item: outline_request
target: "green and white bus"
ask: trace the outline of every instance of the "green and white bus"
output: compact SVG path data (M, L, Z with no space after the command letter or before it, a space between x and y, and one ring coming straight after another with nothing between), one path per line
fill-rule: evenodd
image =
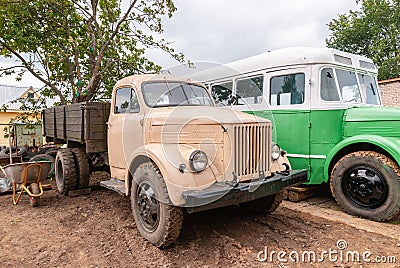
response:
M400 210L400 109L382 107L380 94L377 84L377 69L372 61L365 57L327 48L286 48L258 55L195 73L190 78L207 83L217 103L273 120L275 142L285 149L294 169L308 168L310 184L330 183L332 193L338 203L351 214L379 221L387 221L396 216Z

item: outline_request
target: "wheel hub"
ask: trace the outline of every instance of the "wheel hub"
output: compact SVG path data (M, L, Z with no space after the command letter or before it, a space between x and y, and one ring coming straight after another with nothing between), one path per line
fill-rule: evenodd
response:
M146 182L141 182L137 190L137 200L136 204L139 214L139 218L144 227L150 232L154 231L157 228L159 221L160 205L157 199L154 191L151 185Z
M382 205L386 201L388 194L388 187L385 180L383 175L376 169L372 167L366 166L358 166L349 169L343 176L343 189L344 193L350 201L359 206L366 208L376 208Z

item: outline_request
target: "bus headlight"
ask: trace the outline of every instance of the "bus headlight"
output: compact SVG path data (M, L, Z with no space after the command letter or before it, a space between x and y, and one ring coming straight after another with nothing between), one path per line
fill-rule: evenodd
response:
M199 150L196 150L190 155L189 162L191 169L195 172L200 172L204 170L207 166L208 164L208 160L207 155L203 152Z
M274 161L278 159L280 157L281 153L281 149L277 144L273 144L271 147L271 157L273 161L274 159Z

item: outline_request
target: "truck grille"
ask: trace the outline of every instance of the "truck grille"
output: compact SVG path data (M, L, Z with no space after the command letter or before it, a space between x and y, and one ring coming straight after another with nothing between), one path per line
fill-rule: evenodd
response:
M234 127L234 135L233 139L234 149L234 171L237 176L241 176L255 174L261 171L265 172L270 170L270 152L271 129L270 125L256 124L258 125L243 125Z

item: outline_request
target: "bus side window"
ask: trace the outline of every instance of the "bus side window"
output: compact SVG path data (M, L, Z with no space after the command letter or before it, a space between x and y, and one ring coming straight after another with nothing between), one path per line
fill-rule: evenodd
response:
M213 84L211 87L211 94L214 99L216 102L217 106L226 106L231 104L232 98L232 94L233 82L224 82L226 83L217 84Z
M300 104L304 103L305 79L305 73L299 73L297 74L291 74L273 77L270 81L270 104L274 106L285 105L291 105Z
M255 77L238 80L236 83L236 92L237 104L241 105L246 104L258 104L262 103L263 91L263 80L264 82L263 76L257 76L259 77Z

